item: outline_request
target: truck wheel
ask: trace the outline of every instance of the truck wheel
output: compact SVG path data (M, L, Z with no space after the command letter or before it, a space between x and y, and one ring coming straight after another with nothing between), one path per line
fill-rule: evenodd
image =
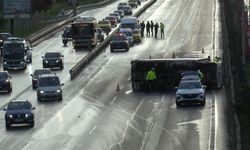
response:
M110 48L110 51L113 52L113 50L114 49Z
M41 101L41 97L39 96L37 96L37 100L40 102Z
M8 90L8 93L11 93L12 92L12 88L11 86Z
M30 125L31 128L35 127L34 126L34 120Z

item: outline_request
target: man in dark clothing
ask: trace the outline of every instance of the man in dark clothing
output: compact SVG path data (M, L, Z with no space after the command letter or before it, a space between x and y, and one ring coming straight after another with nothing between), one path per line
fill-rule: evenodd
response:
M154 26L155 30L155 38L157 38L157 36L159 26L157 22Z
M140 24L141 28L141 36L144 37L144 34L145 24L143 20Z
M147 21L146 28L147 32L147 36L150 36L150 25L149 21Z
M151 22L151 27L150 25L151 29L151 33L153 37L153 32L154 24L152 20Z

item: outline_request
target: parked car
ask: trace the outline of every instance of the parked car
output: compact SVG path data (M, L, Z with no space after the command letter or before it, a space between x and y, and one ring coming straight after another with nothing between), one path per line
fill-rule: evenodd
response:
M3 44L6 39L13 36L12 35L11 33L0 33L0 48L3 48Z
M133 32L132 31L130 28L120 28L119 31L119 33L126 35L126 37L129 43L129 46L133 46L134 44Z
M32 79L32 88L35 89L37 88L37 81L39 76L41 75L48 74L52 74L51 70L48 68L44 68L46 69L36 69L32 75L31 73Z
M103 32L101 28L98 28L96 29L97 33L97 38L99 42L105 41L104 40L104 36Z
M203 86L200 81L201 80L181 80L178 87L176 87L177 91L176 92L176 103L177 107L179 107L183 104L188 103L198 103L204 106L206 102L205 91L206 86Z
M98 27L102 29L102 31L107 33L108 32L109 33L110 32L112 27L111 28L111 24L109 20L104 20L106 19L103 20L98 22Z
M113 16L109 16L105 17L105 19L110 21L111 25L116 27L118 22L117 21L115 17Z
M53 74L45 74L47 75L42 75L38 77L37 84L37 97L38 101L47 100L61 100L63 99L62 94L62 90L61 86L65 84L61 83L60 84L60 80L58 76Z
M133 8L137 8L138 6L137 0L128 0L128 2L129 6Z
M43 68L58 68L62 70L64 67L64 61L63 59L64 55L63 55L59 52L46 52L44 56L42 56L43 60Z
M110 13L109 16L114 16L119 24L120 20L121 22L121 18L119 13Z
M9 94L12 90L12 83L11 78L12 78L8 72L9 71L0 71L0 91L7 91Z
M34 127L35 122L34 117L34 113L35 107L33 107L30 101L26 100L13 100L8 103L7 108L4 108L5 114L5 121L6 129L8 129L14 124L27 124L31 126L32 127Z
M110 51L113 52L115 51L113 50L123 50L128 51L129 49L129 45L128 41L126 37L126 35L122 34L117 34L113 36L111 41L110 44Z
M117 8L125 6L128 6L128 3L124 2L120 2L117 6Z
M31 45L30 43L26 41L26 42L25 46L26 44L25 48L25 52L27 55L27 62L32 63L32 52L33 48L32 50Z
M120 17L123 18L124 17L124 13L123 10L115 10L114 13L116 13L120 14Z
M140 43L141 41L141 34L139 30L138 29L134 29L133 32L133 36L135 44L136 43Z
M124 15L132 15L133 14L132 9L130 6L121 6L123 7L118 7L118 10L123 10L124 11Z

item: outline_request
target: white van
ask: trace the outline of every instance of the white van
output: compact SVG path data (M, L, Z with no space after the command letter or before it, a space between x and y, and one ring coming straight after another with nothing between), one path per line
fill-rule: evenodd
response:
M137 29L141 30L140 29L140 25L138 19L135 17L124 17L126 18L122 18L121 21L120 28L131 28L132 30Z

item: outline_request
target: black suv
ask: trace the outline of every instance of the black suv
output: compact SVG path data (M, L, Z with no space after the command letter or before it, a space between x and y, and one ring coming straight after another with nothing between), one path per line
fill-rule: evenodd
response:
M34 111L35 107L32 107L32 104L27 100L13 100L6 106L8 107L3 110L6 111L5 116L6 129L9 129L12 124L28 124L32 127L33 127L35 122L34 119Z
M11 78L12 78L7 71L0 71L0 91L7 91L9 94L12 90L12 83Z
M47 52L46 51L45 56L42 56L43 60L43 68L60 68L62 70L64 67L64 62L63 58L64 56L59 52Z
M48 68L44 68L46 69L36 69L32 75L31 73L32 79L32 88L35 89L37 88L37 80L40 75L47 74L51 74L52 73L50 69Z
M61 86L64 85L63 83L61 84L58 76L53 74L48 74L46 75L42 75L38 77L37 84L37 97L38 101L45 100L51 100L49 99L56 100L54 99L62 100L62 91Z

